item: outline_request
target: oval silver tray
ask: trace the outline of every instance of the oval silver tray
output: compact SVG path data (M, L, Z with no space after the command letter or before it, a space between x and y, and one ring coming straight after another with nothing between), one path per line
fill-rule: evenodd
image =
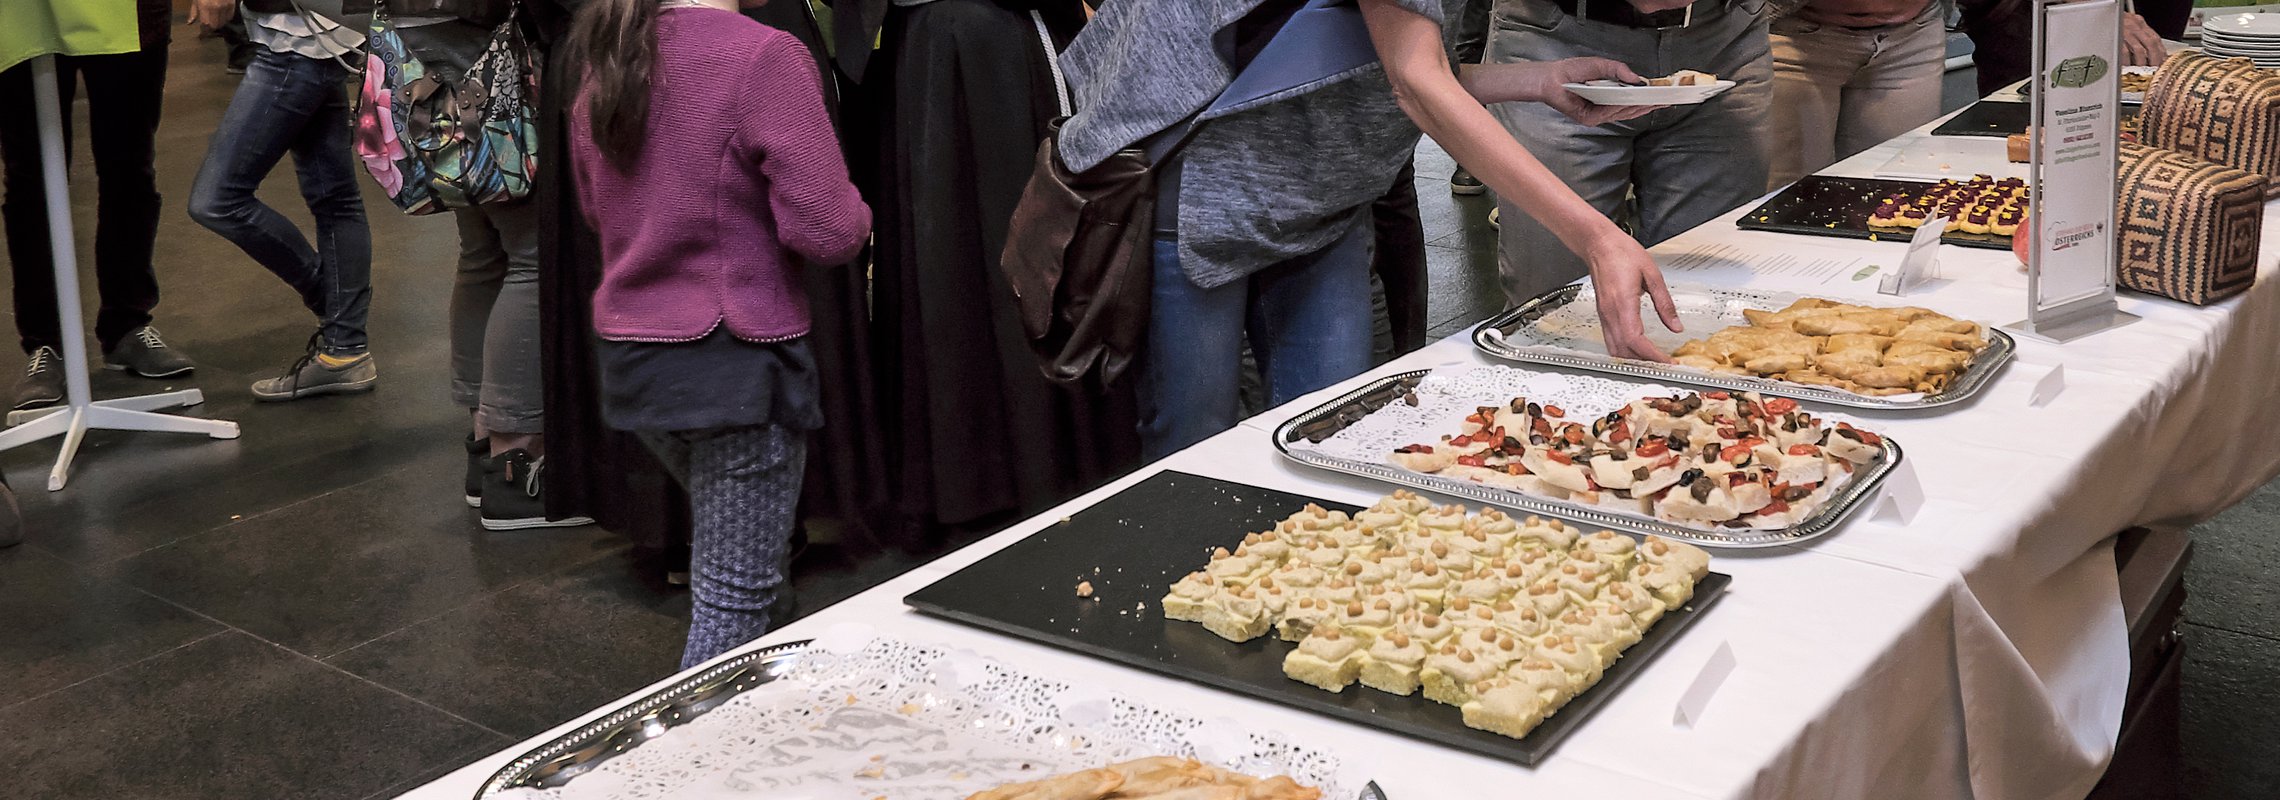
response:
M506 790L525 787L548 788L561 786L604 763L702 715L746 691L779 679L800 659L811 641L803 640L764 648L736 657L637 700L526 753L495 773L477 792L477 800L491 798ZM1365 786L1359 800L1388 800L1374 781Z
M1482 484L1405 470L1388 463L1363 462L1292 448L1291 444L1304 438L1319 442L1404 394L1403 382L1412 386L1432 370L1418 370L1383 377L1298 415L1278 426L1272 434L1276 450L1293 461L1311 466L1385 481L1510 509L1638 535L1654 535L1718 548L1763 548L1795 544L1827 534L1876 497L1879 485L1902 460L1902 451L1890 437L1883 437L1882 455L1861 470L1811 518L1784 529L1720 528L1703 529L1489 487ZM1436 439L1443 431L1418 431L1420 440Z
M1493 316L1474 329L1473 342L1478 352L1505 361L1548 365L1701 387L1745 391L1847 407L1877 410L1901 410L1934 408L1957 403L1980 391L2015 353L2016 343L2006 332L1987 327L1988 345L1952 383L1942 391L1906 399L1873 396L1758 377L1705 372L1654 362L1625 359L1548 343L1526 344L1533 325L1548 314L1576 301L1586 288L1580 284L1568 284L1536 297L1519 306ZM1673 300L1684 303L1693 295L1685 287L1672 287Z

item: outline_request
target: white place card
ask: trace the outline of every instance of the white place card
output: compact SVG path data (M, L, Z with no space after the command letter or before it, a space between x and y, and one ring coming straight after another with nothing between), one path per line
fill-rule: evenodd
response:
M1880 278L1879 293L1900 297L1919 290L1938 279L1938 251L1942 236L1950 221L1943 217L1934 217L1916 229L1898 271Z
M1920 481L1910 461L1903 459L1883 481L1872 519L1878 522L1887 522L1898 525L1908 525L1923 505L1925 497Z
M1739 664L1729 642L1721 642L1680 699L1674 715L1673 724L1677 727L1691 729L1701 721L1708 705Z
M2034 409L2046 406L2062 393L2066 386L2064 365L2060 364L2052 367L2037 383L2029 397L2028 405Z

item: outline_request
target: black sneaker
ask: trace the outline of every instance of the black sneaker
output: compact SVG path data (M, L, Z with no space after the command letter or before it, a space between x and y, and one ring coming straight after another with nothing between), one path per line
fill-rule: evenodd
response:
M1451 193L1460 196L1475 196L1483 194L1487 191L1485 185L1467 170L1460 166L1452 174L1449 180Z
M13 409L27 409L60 404L66 396L66 377L60 354L54 347L40 346L31 353L26 369L16 388Z
M547 518L543 492L545 458L531 456L527 451L517 448L490 458L481 489L482 526L487 530L502 531L589 525L593 523L591 517Z
M192 372L196 366L192 361L167 345L155 328L147 325L131 331L116 344L104 353L104 364L107 369L127 372L146 378L165 378Z
M320 358L319 339L313 335L304 354L281 376L254 382L250 391L256 399L269 402L279 402L317 395L371 391L376 385L378 371L370 353L361 354L348 364L329 366Z
M464 481L464 500L470 508L481 508L486 464L489 457L490 439L475 439L471 433L465 443L467 457L467 468Z

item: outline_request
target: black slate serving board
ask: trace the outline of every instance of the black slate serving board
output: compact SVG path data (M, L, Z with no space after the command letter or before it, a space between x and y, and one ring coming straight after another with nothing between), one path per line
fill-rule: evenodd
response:
M1803 178L1737 220L1738 228L1815 236L1907 242L1912 235L1912 230L1872 230L1867 220L1884 198L1896 192L1920 192L1932 183L1872 178L1853 178L1813 175ZM2010 250L2012 237L1951 231L1943 234L1942 243L1975 248Z
M2032 123L2032 104L2027 102L1992 100L1983 99L1932 130L1931 135L1944 136L2006 137L2012 134L2024 133Z
M1402 697L1355 686L1335 695L1289 679L1281 671L1282 658L1296 645L1269 636L1243 643L1231 643L1192 623L1162 619L1158 602L1174 581L1204 564L1212 548L1236 545L1246 533L1265 529L1311 502L1351 513L1355 507L1177 472L1163 472L904 598L907 604L926 613L1198 683L1495 758L1531 765L1538 763L1723 595L1731 577L1713 572L1699 586L1691 604L1668 613L1592 687L1521 740L1465 728L1459 709L1414 696ZM1075 596L1080 580L1092 584L1090 600Z

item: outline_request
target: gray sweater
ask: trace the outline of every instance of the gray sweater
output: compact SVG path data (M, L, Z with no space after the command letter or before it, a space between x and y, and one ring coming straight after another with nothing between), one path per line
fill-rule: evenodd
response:
M1361 223L1371 202L1388 191L1418 142L1420 132L1395 103L1382 66L1372 59L1363 64L1248 102L1216 108L1204 116L1182 155L1177 227L1182 268L1196 284L1208 288L1227 284L1278 262L1321 251ZM1068 167L1081 171L1189 118L1220 95L1234 76L1216 42L1219 33L1259 5L1263 0L1111 0L1071 45L1064 60L1079 111L1061 131L1060 152ZM1441 22L1443 0L1396 0L1403 6Z

